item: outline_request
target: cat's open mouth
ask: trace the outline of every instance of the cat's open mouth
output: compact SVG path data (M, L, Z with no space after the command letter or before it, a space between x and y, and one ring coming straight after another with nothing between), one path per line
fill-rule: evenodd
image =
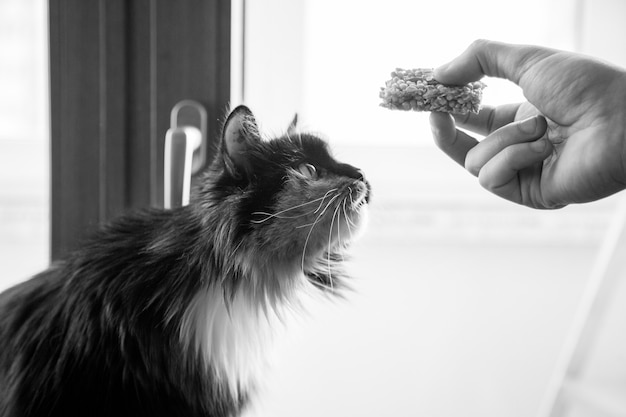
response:
M328 197L329 201L325 207L324 220L320 220L316 226L321 226L317 233L313 227L309 231L302 254L302 269L309 281L320 288L333 291L339 287L345 287L344 273L340 270L340 266L345 257L344 251L352 242L362 235L367 222L368 204L370 196L370 186L365 180L356 180L335 195ZM313 247L317 247L316 251L307 251ZM315 239L315 243L309 240Z
M362 234L367 218L367 207L370 196L370 188L368 183L364 180L357 180L351 184L340 194L340 198L330 207L326 216L330 216L330 224L328 227L328 244L325 250L330 252L343 249Z

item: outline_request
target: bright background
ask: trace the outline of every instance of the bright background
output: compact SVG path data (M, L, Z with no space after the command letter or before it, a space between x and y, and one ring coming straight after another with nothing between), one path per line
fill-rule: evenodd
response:
M482 0L466 1L247 0L245 37L234 27L233 77L246 83L233 83L233 104L243 101L253 109L266 132L282 132L297 111L303 128L321 132L329 139L338 158L363 168L374 189L369 231L354 248L352 267L357 291L342 302L320 302L310 306L310 314L289 324L285 337L280 339L258 400L247 416L344 416L517 417L537 415L588 278L620 197L557 211L533 211L502 201L480 188L475 179L440 153L433 145L426 115L388 111L379 107L378 90L395 67L436 66L453 58L477 38L536 44L583 52L626 66L626 2L619 0L530 0L515 2ZM0 290L47 266L48 261L48 148L47 43L46 2L42 0L0 0ZM626 343L624 333L626 296L623 284L616 292L607 323L602 328L587 372L611 389L626 391ZM521 92L507 81L488 79L484 102L491 104L521 100ZM625 415L588 412L578 407L570 416ZM241 12L242 0L232 2L236 14ZM245 53L245 69L238 68L241 53Z
M379 107L378 91L395 67L434 67L452 59L478 38L539 45L588 53L626 67L626 2L615 0L444 1L389 0L368 2L353 0L252 0L246 2L244 92L235 87L234 100L248 103L268 134L282 132L297 111L302 128L322 133L331 143L338 158L362 168L374 187L369 232L354 248L353 267L356 291L346 302L319 302L307 317L290 324L251 416L342 416L517 417L538 416L552 376L620 196L556 211L534 211L501 200L481 188L475 179L434 147L426 114L394 112ZM603 387L601 394L617 389L626 399L625 308L614 307L599 337L587 371ZM498 104L523 100L522 92L508 81L486 78L485 103ZM569 416L626 415L623 408L611 415L577 405ZM626 304L626 287L616 292L613 305Z
M20 281L47 266L49 262L49 135L47 2L43 0L0 0L0 290Z

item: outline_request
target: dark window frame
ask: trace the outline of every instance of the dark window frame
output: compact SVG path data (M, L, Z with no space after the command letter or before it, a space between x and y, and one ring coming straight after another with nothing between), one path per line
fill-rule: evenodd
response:
M112 217L128 209L163 206L163 146L171 109L179 100L192 99L204 104L208 114L208 138L218 138L221 120L230 100L230 58L231 0L178 0L174 2L154 0L49 0L50 42L51 158L51 258L57 259L78 246L85 235ZM214 147L208 147L207 161L212 159Z

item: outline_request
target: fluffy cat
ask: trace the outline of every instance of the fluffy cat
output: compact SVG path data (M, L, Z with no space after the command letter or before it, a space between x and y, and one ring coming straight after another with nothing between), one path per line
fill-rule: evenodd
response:
M217 156L195 191L188 206L171 210L152 209L121 217L102 228L77 251L31 279L0 294L0 415L4 417L75 416L239 416L257 379L272 317L313 287L335 294L347 278L341 269L342 251L363 223L371 189L359 169L336 161L330 154L326 143L315 135L293 132L267 141L261 138L253 115L246 106L238 106L226 119Z

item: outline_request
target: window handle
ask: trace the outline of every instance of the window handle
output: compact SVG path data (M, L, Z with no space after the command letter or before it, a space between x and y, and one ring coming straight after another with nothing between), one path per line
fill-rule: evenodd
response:
M205 109L200 103L190 100L183 100L176 104L171 111L170 127L166 134L164 156L164 208L169 209L187 205L189 200L192 176L203 168L206 162L207 132L207 114Z

